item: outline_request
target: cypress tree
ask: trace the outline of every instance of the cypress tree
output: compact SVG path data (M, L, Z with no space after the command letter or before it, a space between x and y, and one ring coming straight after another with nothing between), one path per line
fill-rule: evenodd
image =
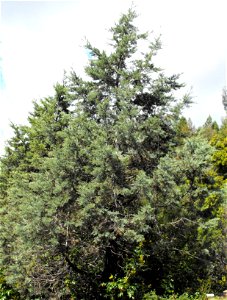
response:
M218 232L220 221L215 214L222 202L222 196L214 194L215 204L209 209L203 208L213 188L202 188L204 174L209 166L208 160L210 148L202 143L188 143L182 151L174 149L179 142L177 127L182 109L191 101L188 95L178 100L175 96L175 91L181 88L178 75L166 76L162 70L154 65L153 59L161 45L158 39L150 44L147 33L141 35L133 23L137 14L130 9L111 30L111 52L101 51L87 42L86 46L92 57L85 69L88 79L81 78L73 71L65 84L56 86L56 95L35 105L34 113L29 117L30 124L19 137L19 141L14 148L8 148L6 156L2 161L2 171L3 183L1 196L3 223L1 247L3 265L8 265L4 273L7 280L19 289L26 299L38 294L40 298L74 299L141 299L152 290L163 293L171 289L181 292L186 287L171 271L174 265L179 273L183 270L189 289L198 288L190 274L197 276L195 266L201 251L199 241L189 252L186 247L192 247L199 230L201 242L207 233L201 226L203 220ZM140 48L141 43L148 43L145 54ZM17 140L18 132L10 143ZM184 265L178 257L180 252ZM220 230L217 240L222 235Z

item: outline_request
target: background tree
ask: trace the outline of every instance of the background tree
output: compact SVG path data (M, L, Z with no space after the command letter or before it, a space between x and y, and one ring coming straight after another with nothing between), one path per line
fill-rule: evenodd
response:
M226 181L227 177L227 118L224 118L221 125L219 132L212 138L211 143L216 149L216 150L213 156L213 160L215 165L216 166L219 173L219 174L223 176Z
M2 266L8 283L16 286L18 290L24 289L24 296L28 294L29 280L26 276L31 268L35 263L35 255L33 250L33 236L35 231L41 226L40 221L40 217L43 209L35 199L37 193L45 187L39 185L39 190L34 190L32 186L33 182L38 182L37 176L41 176L43 163L51 154L52 150L62 142L61 131L67 126L68 118L68 112L63 110L59 101L59 94L66 96L66 91L64 87L57 84L55 88L56 92L55 97L51 97L44 99L39 103L34 103L34 111L29 117L29 126L20 126L12 125L14 132L13 138L9 140L8 145L5 150L5 154L1 160L1 182L0 186L1 190L1 252ZM43 227L42 235L45 236L45 230Z
M182 115L177 123L176 121L176 125L177 139L179 144L183 144L186 138L190 138L191 136L195 135L196 131L194 126L193 125L191 120L189 118L188 120L183 116Z
M226 88L227 87L223 88L222 97L222 101L225 111L227 111L227 92Z
M204 124L200 129L199 127L198 134L199 134L205 138L209 141L218 133L219 129L219 127L216 121L213 121L211 116L209 115Z

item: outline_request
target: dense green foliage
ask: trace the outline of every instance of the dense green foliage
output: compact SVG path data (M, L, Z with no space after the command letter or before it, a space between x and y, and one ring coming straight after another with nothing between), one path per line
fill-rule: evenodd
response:
M129 10L111 30L111 52L102 51L87 43L86 47L93 56L85 69L88 79L83 79L73 72L60 84L55 85L55 95L34 104L34 111L29 117L29 126L13 126L14 133L1 160L0 187L0 237L0 267L3 273L4 282L16 289L24 299L159 299L157 295L165 295L165 299L174 299L171 294L183 294L179 299L191 299L185 292L192 294L198 291L202 293L210 289L222 290L226 283L225 218L226 138L218 139L219 128L212 128L212 134L204 129L197 135L191 124L181 116L181 111L191 101L188 95L176 100L175 91L182 87L178 75L166 76L152 61L160 46L159 39L150 44L147 34L140 34L133 24L135 13ZM147 51L141 53L140 42Z

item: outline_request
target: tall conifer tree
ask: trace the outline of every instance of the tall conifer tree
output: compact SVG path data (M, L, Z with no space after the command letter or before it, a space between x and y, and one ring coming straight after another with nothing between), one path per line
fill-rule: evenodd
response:
M154 65L153 58L160 47L159 39L149 44L148 34L140 34L133 23L136 16L135 11L129 10L111 30L111 52L102 51L94 47L88 42L86 46L92 56L85 70L90 79L85 80L73 73L69 76L67 85L56 85L56 96L52 99L47 99L36 105L28 127L19 128L11 142L15 146L8 149L2 164L1 221L3 225L1 231L1 247L2 263L8 266L4 272L8 281L19 289L26 299L35 295L45 298L66 299L72 298L79 299L142 299L151 289L161 293L175 289L180 292L186 287L171 271L173 266L188 279L187 286L192 289L198 287L193 279L197 275L201 280L208 276L207 272L196 274L195 265L205 257L207 262L219 252L214 245L212 254L199 254L204 242L204 251L212 240L206 230L220 234L214 244L218 244L221 233L221 193L213 182L207 190L202 184L208 179L215 183L215 176L208 176L210 147L206 144L191 142L182 150L174 149L178 143L177 126L181 111L191 100L187 95L178 101L173 93L183 86L178 81L179 75L167 76ZM147 51L143 53L140 44L147 42ZM201 225L204 219L207 223L205 227ZM200 242L192 244L197 237ZM210 192L216 201L211 201Z

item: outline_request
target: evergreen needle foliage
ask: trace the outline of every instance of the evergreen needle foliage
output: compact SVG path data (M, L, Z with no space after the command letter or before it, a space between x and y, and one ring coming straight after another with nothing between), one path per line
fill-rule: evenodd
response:
M1 224L0 265L7 283L20 292L22 299L158 299L155 293L168 296L173 293L182 294L186 291L190 293L210 287L225 285L224 218L224 204L223 179L212 165L213 148L204 139L192 137L193 132L181 116L182 109L191 102L188 95L176 100L175 91L182 87L178 75L166 76L162 70L153 64L153 58L161 47L159 39L149 43L149 35L139 33L133 22L137 14L130 9L110 31L112 36L109 52L97 49L87 42L86 47L92 56L85 70L89 78L85 80L73 72L64 80L64 85L55 85L55 95L34 104L34 112L29 115L29 126L13 126L14 136L8 143L5 154L1 161L0 210ZM186 295L178 299L192 299Z

